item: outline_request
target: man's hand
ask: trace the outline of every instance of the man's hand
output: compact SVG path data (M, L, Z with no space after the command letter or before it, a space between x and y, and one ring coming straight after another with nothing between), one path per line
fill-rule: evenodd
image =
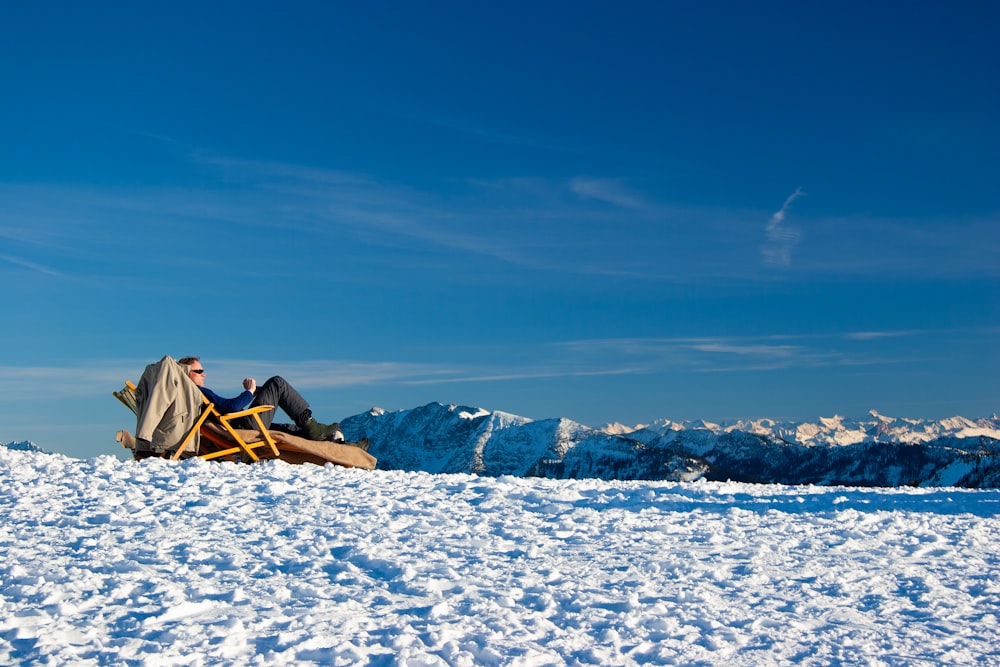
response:
M245 378L243 381L243 385L245 389L249 391L253 394L256 392L257 385L254 378Z

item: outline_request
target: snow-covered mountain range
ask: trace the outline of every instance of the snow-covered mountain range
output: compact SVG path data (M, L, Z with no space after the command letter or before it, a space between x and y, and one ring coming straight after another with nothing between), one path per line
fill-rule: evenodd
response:
M881 486L935 486L1000 487L1000 416L971 420L960 416L941 420L896 419L871 412L865 419L821 418L817 423L750 420L725 423L660 421L632 428L617 424L595 429L566 419L533 420L498 411L433 403L414 409L390 412L376 408L344 420L341 425L348 440L368 436L380 468L416 471L571 478L687 480L727 480L769 483Z
M830 418L819 418L818 422L780 422L768 419L742 420L726 423L712 423L701 420L681 422L663 420L630 428L617 424L608 425L601 430L614 433L626 434L642 430L651 430L663 435L701 429L717 435L738 431L764 436L791 444L814 445L849 445L880 442L906 444L926 443L944 437L967 438L983 436L1000 440L1000 416L975 420L957 417L940 420L924 420L886 417L872 409L865 419L850 419L836 415Z

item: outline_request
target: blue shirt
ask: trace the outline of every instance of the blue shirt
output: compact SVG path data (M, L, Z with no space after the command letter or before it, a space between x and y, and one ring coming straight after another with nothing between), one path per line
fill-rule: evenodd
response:
M252 402L254 397L250 391L246 390L241 394L234 398L225 398L220 396L211 390L205 387L198 387L202 392L215 406L222 414L227 414L244 410L248 408Z

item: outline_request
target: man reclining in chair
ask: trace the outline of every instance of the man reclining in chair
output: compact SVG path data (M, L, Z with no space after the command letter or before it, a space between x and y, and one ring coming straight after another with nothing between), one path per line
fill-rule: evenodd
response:
M260 405L272 405L280 407L294 422L299 430L295 434L311 440L343 442L343 436L337 423L325 424L317 422L313 417L308 403L289 383L279 376L272 377L259 387L253 378L246 378L243 382L244 392L233 398L224 398L205 386L205 371L198 356L179 359L179 364L190 366L188 375L201 391L223 414L236 412ZM266 428L271 428L275 413L275 409L259 414ZM243 425L238 420L233 422L235 426L245 428L254 428L250 417L243 417Z

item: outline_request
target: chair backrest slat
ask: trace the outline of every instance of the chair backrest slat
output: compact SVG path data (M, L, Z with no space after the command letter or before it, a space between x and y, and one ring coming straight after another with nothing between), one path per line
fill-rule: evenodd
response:
M121 391L113 392L114 396L127 407L138 417L139 410L135 394L135 385L127 381Z

